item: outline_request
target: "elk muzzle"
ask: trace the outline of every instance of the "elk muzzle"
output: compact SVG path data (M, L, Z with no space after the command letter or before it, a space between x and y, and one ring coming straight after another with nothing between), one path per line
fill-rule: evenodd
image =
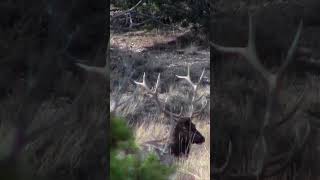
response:
M201 144L205 142L205 138L204 137L199 131L195 131L193 134L192 143L195 144Z

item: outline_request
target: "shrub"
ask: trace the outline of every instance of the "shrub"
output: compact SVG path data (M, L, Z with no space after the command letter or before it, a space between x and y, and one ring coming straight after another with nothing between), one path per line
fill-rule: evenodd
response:
M144 159L143 160L139 154L139 150L135 143L132 131L127 127L126 122L122 118L111 116L111 121L110 125L111 133L110 163L110 180L137 180L135 179L143 180L147 180L151 179L156 180L166 180L173 173L175 168L166 166L161 164L157 156L153 154L151 154Z
M187 0L149 0L144 2L144 4L137 7L136 10L144 14L148 14L157 17L162 21L179 22L186 20L187 22L198 23L201 25L205 25L210 15L210 2L206 0L193 1ZM112 4L123 9L128 9L136 4L140 0L121 0L119 1L111 1L111 5Z

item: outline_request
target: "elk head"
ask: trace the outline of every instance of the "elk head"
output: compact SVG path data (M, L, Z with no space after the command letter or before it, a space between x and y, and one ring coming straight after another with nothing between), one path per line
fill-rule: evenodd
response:
M252 23L252 17L249 15L249 28L248 43L246 47L226 47L218 45L214 43L210 43L213 48L219 52L233 54L241 55L252 68L252 69L258 73L265 84L267 93L266 98L266 106L257 131L258 133L252 149L250 149L251 154L251 158L245 161L249 162L249 167L242 167L236 169L242 169L237 172L226 172L227 168L230 164L230 160L232 155L233 149L232 141L230 139L227 155L223 164L220 168L213 168L212 172L215 175L226 177L226 179L234 178L245 179L255 179L261 177L267 177L275 175L286 169L305 145L310 133L310 124L308 120L301 122L297 126L295 122L295 134L293 135L295 139L287 152L277 152L277 154L271 151L276 148L272 141L272 136L280 126L285 127L289 126L282 126L288 123L296 113L303 101L305 89L294 105L291 110L286 113L281 112L280 93L283 87L283 82L285 73L293 59L294 54L297 48L298 41L302 30L302 22L300 23L296 34L292 44L288 51L286 58L276 73L271 72L262 65L260 60L257 55L254 39L255 33ZM248 162L241 162L238 164L245 164ZM301 124L303 124L303 128L301 128Z
M200 83L202 79L204 74L204 69L197 83L193 83L190 78L190 65L188 65L188 72L187 76L175 76L181 79L185 79L192 87L192 96L190 101L189 114L188 116L182 116L182 114L177 114L170 111L166 109L164 105L158 97L158 89L160 81L160 72L159 74L154 88L150 89L147 85L145 81L145 72L143 75L143 82L134 82L138 85L142 87L146 90L148 95L154 99L157 105L160 109L174 124L172 136L172 143L170 143L170 149L172 154L176 156L187 155L189 154L191 144L202 144L205 140L204 136L197 130L195 125L192 121L192 118L199 114L207 106L207 100L204 104L199 110L195 111L193 105L196 101L199 101L202 97L196 99L197 90Z
M170 145L171 149L171 153L177 156L184 154L188 155L190 150L190 144L201 144L205 142L205 138L203 136L196 128L195 124L191 122L191 118L186 117L188 118L182 118L176 125L174 129L173 136L173 141Z

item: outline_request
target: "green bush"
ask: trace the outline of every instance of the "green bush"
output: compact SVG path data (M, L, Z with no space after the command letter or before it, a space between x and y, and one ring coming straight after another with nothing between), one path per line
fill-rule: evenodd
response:
M122 119L111 115L111 121L110 125L111 133L110 163L110 179L113 180L166 180L174 171L174 167L169 167L162 165L156 155L150 154L147 158L143 159L139 155L139 150L136 145L134 139L132 131L127 127L126 122Z

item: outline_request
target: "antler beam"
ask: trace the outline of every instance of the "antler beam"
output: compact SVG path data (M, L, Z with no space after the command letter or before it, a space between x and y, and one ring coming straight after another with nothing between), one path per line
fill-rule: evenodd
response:
M106 62L104 67L89 66L85 64L80 63L76 63L77 66L90 73L95 73L101 75L105 78L108 79L109 74L108 71L109 52L110 45L110 41L108 41L106 57Z
M134 83L141 87L142 87L146 90L147 94L154 98L161 111L162 111L167 115L171 117L173 117L177 119L183 118L181 115L181 113L179 114L174 113L169 111L165 109L164 105L162 105L158 97L158 92L160 81L160 72L159 74L155 85L154 88L149 88L147 84L146 83L145 74L144 72L142 82L134 81ZM194 117L194 115L198 114L204 109L207 104L207 101L203 106L200 111L193 112L193 103L197 100L195 99L199 84L200 84L205 72L205 70L203 70L199 79L197 83L192 82L190 75L190 66L188 63L188 71L186 76L182 76L176 75L179 79L184 79L192 86L193 94L191 101L191 107L190 114L192 114L188 117Z
M150 96L153 97L161 111L162 111L167 115L170 117L173 117L174 120L181 118L181 114L177 114L169 111L165 109L163 105L161 103L158 97L158 89L160 82L160 72L158 75L156 83L153 89L153 90L149 88L147 84L146 83L145 77L145 73L144 71L143 78L142 82L140 82L134 81L135 84L142 87L146 90L148 95L152 95Z
M196 98L197 91L200 83L203 78L205 71L205 69L204 68L201 74L197 83L192 82L190 75L190 64L188 64L187 69L187 74L186 76L182 76L176 75L176 77L180 79L184 79L192 86L193 90L193 95L191 101L191 108L190 117L194 116L195 114L199 114L199 112L200 112L206 107L207 103L207 101L205 104L201 109L200 111L197 111L197 113L194 112L193 105L196 100L195 98Z
M292 62L294 54L297 48L298 43L301 33L303 25L303 22L301 21L298 27L298 29L292 44L291 45L290 49L288 51L285 61L280 68L277 74L273 74L266 69L261 63L260 59L258 57L256 52L255 41L255 30L253 26L252 17L253 16L249 16L249 28L248 43L246 47L227 47L218 45L212 42L210 42L211 46L212 46L218 51L225 53L232 53L239 54L244 57L247 62L258 72L262 75L262 76L268 83L269 88L274 89L275 89L280 85L279 80L281 80L285 71L291 62Z
M299 25L293 41L287 53L287 55L283 63L280 67L277 73L273 73L266 69L261 63L260 59L258 58L255 43L255 30L253 26L252 18L253 17L249 16L249 28L248 43L246 47L229 47L221 46L211 42L211 46L220 52L225 53L234 53L243 56L246 61L251 65L254 70L260 74L265 81L268 89L267 104L263 120L259 133L259 137L264 137L268 131L265 131L266 127L272 128L280 126L282 123L286 122L293 117L302 103L304 96L304 91L297 101L292 110L283 117L280 116L277 109L280 105L279 96L284 75L288 67L293 60L294 54L297 49L298 43L302 30L303 22L301 21ZM303 147L301 144L305 144L309 135L310 131L309 122L307 122L307 129L304 135L296 135L296 140L290 151L279 155L274 157L270 157L266 154L264 154L264 158L268 157L269 158L264 160L263 167L262 171L258 171L258 176L271 176L278 172L281 169L286 167L292 159L295 154ZM279 156L283 161L282 165L276 168L272 168L273 162L279 162ZM253 172L249 172L249 175L234 175L240 177L248 177L255 176ZM270 125L271 120L273 120L273 124ZM278 121L274 121L273 119L278 119Z

